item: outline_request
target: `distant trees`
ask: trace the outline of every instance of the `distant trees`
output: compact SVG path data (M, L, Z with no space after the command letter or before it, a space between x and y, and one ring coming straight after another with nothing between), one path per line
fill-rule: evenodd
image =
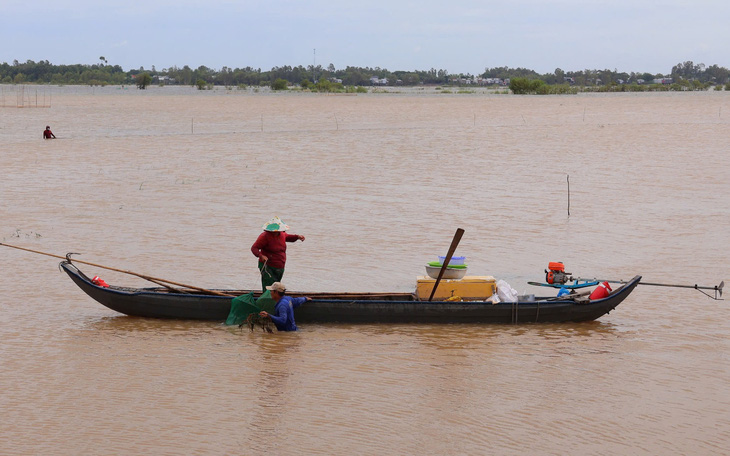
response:
M579 87L583 90L615 90L628 91L651 90L703 90L709 85L724 86L730 83L730 70L716 65L707 66L689 61L677 63L666 76L672 78L673 85L664 84L651 86L654 80L665 75L645 72L621 72L609 69L568 71L558 68L551 72L542 75L530 69L502 67L486 68L481 75L452 75L446 69L404 70L391 71L380 67L349 67L338 69L332 64L325 66L277 66L268 71L253 67L233 68L227 67L217 70L203 66L193 69L186 65L182 68L175 66L158 71L153 65L150 71L143 68L125 71L118 65L110 65L104 56L100 56L95 64L53 65L48 60L36 62L29 60L23 63L15 60L10 64L0 62L0 83L10 84L15 83L113 85L136 84L141 90L157 79L166 83L197 86L202 80L207 88L215 85L234 86L265 85L272 86L279 80L285 81L289 86L299 84L305 89L318 90L335 90L325 84L317 86L321 81L328 81L334 84L341 83L343 87L369 86L374 84L370 80L387 81L388 85L414 86L423 84L440 85L475 83L480 79L512 80L522 78L532 81L541 80L551 89L527 84L523 81L516 85L519 91L530 93L554 93L566 90L564 86ZM148 80L142 74L148 74L152 80Z
M706 68L704 74L706 78L706 82L711 82L719 84L725 84L730 83L730 70L726 68L714 64Z
M288 86L288 82L284 79L280 78L277 78L271 85L272 90L287 90Z
M515 94L521 95L526 94L541 94L545 93L547 85L542 79L530 79L523 77L517 77L515 78L510 78L509 88Z
M97 85L114 84L119 85L131 82L131 78L119 65L112 66L105 63L90 65L75 64L71 65L52 65L48 60L36 62L31 60L21 63L15 60L12 65L5 63L0 64L0 83L16 83L67 84L88 84Z
M683 63L679 63L672 68L671 76L675 81L682 80L698 81L705 83L711 83L724 84L728 82L730 74L730 70L714 65L707 67L703 64L695 64L691 61L687 61Z
M536 78L540 76L538 73L533 70L528 69L524 68L519 68L513 69L506 67L500 67L496 68L486 68L484 73L480 76L484 78L488 78L511 79L516 77L531 78Z
M138 89L140 89L144 90L151 83L152 79L151 75L147 72L143 72L136 75L135 81Z

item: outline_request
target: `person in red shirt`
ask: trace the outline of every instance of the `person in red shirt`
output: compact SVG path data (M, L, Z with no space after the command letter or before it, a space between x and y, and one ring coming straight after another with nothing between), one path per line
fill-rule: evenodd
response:
M285 232L291 227L287 225L277 216L265 224L262 232L252 246L251 250L254 256L259 257L258 265L261 275L262 290L266 291L266 287L271 285L276 282L281 282L284 272L286 260L286 242L305 241L304 235L289 234Z
M54 135L50 129L50 126L46 126L46 128L43 132L43 138L46 139L56 139L55 135Z

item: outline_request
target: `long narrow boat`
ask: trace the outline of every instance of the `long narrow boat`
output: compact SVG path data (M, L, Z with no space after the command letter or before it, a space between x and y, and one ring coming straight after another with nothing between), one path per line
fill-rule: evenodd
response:
M414 293L288 293L293 296L308 296L313 299L296 310L297 323L315 322L320 323L334 322L353 323L485 323L574 322L594 320L608 313L615 308L631 293L641 280L641 276L636 276L605 298L596 300L581 300L568 296L560 297L540 297L523 301L494 303L486 301L421 301ZM207 320L224 321L229 314L232 298L228 296L176 290L165 288L131 288L111 285L107 287L98 286L75 265L69 261L63 261L59 265L84 292L96 301L117 312L131 316L158 318ZM249 290L215 290L232 295L247 294Z

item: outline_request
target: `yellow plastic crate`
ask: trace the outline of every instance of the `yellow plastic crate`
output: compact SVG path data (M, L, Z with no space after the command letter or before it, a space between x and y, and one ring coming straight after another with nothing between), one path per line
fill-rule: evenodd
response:
M496 292L496 281L494 277L490 276L466 276L460 280L448 279L442 279L434 295L433 300L444 300L453 296L457 296L465 300L483 300L488 298ZM417 281L416 295L420 299L427 301L437 280L427 276L418 276Z

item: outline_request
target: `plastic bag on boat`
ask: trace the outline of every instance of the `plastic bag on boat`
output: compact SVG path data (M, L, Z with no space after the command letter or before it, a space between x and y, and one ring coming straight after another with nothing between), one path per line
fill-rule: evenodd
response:
M518 295L517 291L512 288L508 283L503 280L499 280L497 283L497 294L501 301L506 302L518 302Z
M557 297L560 297L571 294L570 293L570 289L569 289L565 287L561 287L558 292Z

